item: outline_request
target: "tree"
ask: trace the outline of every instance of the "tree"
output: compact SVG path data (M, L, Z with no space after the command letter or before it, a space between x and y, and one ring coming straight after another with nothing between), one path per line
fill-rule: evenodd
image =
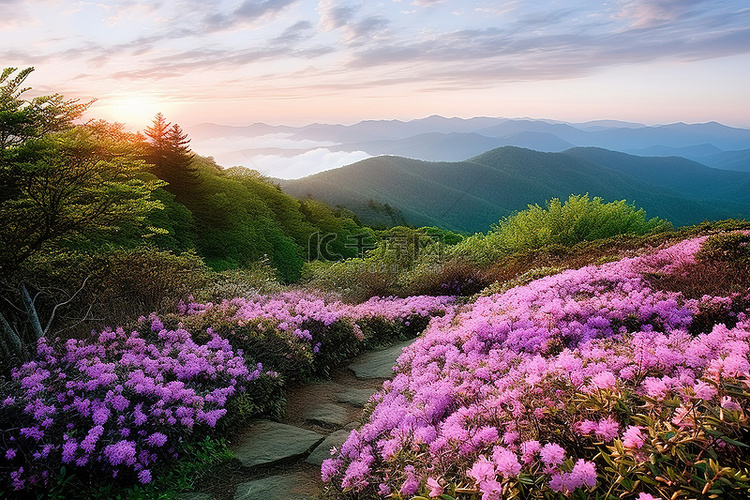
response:
M11 148L22 144L29 139L41 137L46 134L62 131L71 127L74 120L80 117L93 102L81 103L77 100L64 100L63 96L56 94L37 97L30 100L24 100L21 96L31 88L22 86L26 79L35 68L29 67L19 72L14 78L10 76L18 70L14 67L7 67L0 74L0 161L3 161Z
M43 336L50 328L58 308L73 299L78 292L67 294L68 299L51 304L45 328L38 317L39 293L29 294L28 279L33 280L34 268L30 263L36 258L42 258L54 249L71 248L77 243L103 234L143 227L146 215L152 210L161 208L161 204L151 197L152 191L164 183L152 178L142 178L146 168L136 142L119 127L101 122L76 126L73 121L80 117L89 105L65 99L58 94L25 100L21 96L29 89L21 86L33 69L29 68L10 79L16 68L6 68L0 75L0 351L20 357L24 355L23 343Z
M4 166L3 170L10 170L14 182L11 191L13 195L0 201L0 239L4 242L0 251L0 273L7 277L12 276L29 257L49 246L62 241L70 241L96 233L118 232L122 227L142 224L149 211L161 208L160 202L151 199L151 192L161 184L155 180L142 180L135 176L146 168L144 164L133 152L130 143L115 140L97 133L96 127L81 125L67 131L28 141L14 152L15 161Z
M147 146L146 161L153 166L152 173L169 184L166 189L177 196L178 200L183 199L188 195L190 191L200 183L198 168L193 162L194 155L189 147L190 140L179 125L167 122L161 113L157 113L151 126L144 131L149 140Z

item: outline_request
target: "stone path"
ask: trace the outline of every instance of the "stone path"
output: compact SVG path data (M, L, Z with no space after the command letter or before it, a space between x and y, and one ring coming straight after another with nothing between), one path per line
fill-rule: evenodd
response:
M260 421L251 426L240 439L230 445L240 465L236 467L236 485L226 485L222 488L204 488L205 492L184 494L179 500L313 500L324 490L320 477L320 464L329 457L331 448L341 446L353 429L359 426L363 408L372 394L381 388L383 381L392 376L395 363L403 348L414 341L406 341L380 351L368 352L351 361L349 365L334 372L331 380L310 383L288 389L286 417L283 423Z

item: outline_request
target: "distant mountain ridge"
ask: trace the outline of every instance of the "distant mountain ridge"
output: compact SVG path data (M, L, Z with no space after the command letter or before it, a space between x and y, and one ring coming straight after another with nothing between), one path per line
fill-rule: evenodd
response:
M649 217L660 216L679 226L732 217L745 218L750 216L750 173L717 170L683 158L645 158L598 148L572 148L563 152L547 153L511 146L503 146L462 161L432 162L395 156L379 156L297 180L278 180L283 190L300 198L309 196L335 206L344 206L352 210L366 223L388 223L369 207L371 200L389 205L401 211L406 221L417 226L434 225L448 229L470 232L485 231L501 218L534 203L542 204L552 197L565 199L571 194L589 194L610 201L624 199L646 210Z
M600 120L578 123L522 118L513 119L488 117L462 118L447 118L437 115L411 121L391 120L368 120L350 125L332 124L314 124L303 126L269 125L262 123L245 126L227 126L212 124L200 124L188 130L195 144L222 138L227 139L231 151L210 151L227 166L238 164L252 166L252 158L258 155L273 155L293 158L319 148L338 154L358 152L374 156L391 155L431 161L457 161L477 156L491 149L504 146L517 146L544 152L561 152L574 147L597 147L636 155L665 157L674 156L684 157L715 168L750 172L750 129L731 127L714 122L695 124L676 123L656 126L613 120ZM261 142L265 137L283 137L288 144L280 146L256 145L241 148L242 140L256 139ZM343 164L321 165L321 169L342 166Z

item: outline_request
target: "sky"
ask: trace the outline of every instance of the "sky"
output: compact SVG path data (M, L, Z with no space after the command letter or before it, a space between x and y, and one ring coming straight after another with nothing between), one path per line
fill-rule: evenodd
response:
M36 94L60 93L70 98L97 99L88 115L143 129L157 111L186 128L204 121L235 126L263 122L271 124L352 123L365 119L413 119L431 115L456 116L534 117L570 121L617 119L649 124L719 122L732 126L750 127L750 3L746 0L614 0L603 2L576 0L368 0L250 0L116 1L0 0L0 59L3 67L36 67L27 82Z

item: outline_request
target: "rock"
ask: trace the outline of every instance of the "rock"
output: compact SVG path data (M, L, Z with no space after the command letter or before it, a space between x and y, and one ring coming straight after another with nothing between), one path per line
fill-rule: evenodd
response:
M371 396L375 393L375 389L361 389L351 388L337 395L337 402L346 403L361 408L365 406Z
M333 404L322 404L305 413L305 420L325 426L341 428L349 422L346 408Z
M382 378L390 378L394 376L393 368L404 347L409 346L414 340L398 343L384 350L368 352L359 357L357 362L349 365L349 369L353 371L356 377L361 379Z
M298 474L290 475L277 475L240 484L237 489L234 496L234 500L311 500L315 497L307 491L305 476Z
M207 493L199 492L188 492L184 493L181 493L177 500L214 500L214 497Z
M330 450L334 447L340 447L347 439L351 432L347 430L342 430L331 433L320 445L315 448L311 454L307 457L306 462L315 465L321 465L324 460L330 458Z
M315 446L324 440L325 436L305 429L269 421L262 421L252 426L250 431L239 446L234 451L235 456L244 466L249 467L260 465L265 465L297 459L306 454Z

